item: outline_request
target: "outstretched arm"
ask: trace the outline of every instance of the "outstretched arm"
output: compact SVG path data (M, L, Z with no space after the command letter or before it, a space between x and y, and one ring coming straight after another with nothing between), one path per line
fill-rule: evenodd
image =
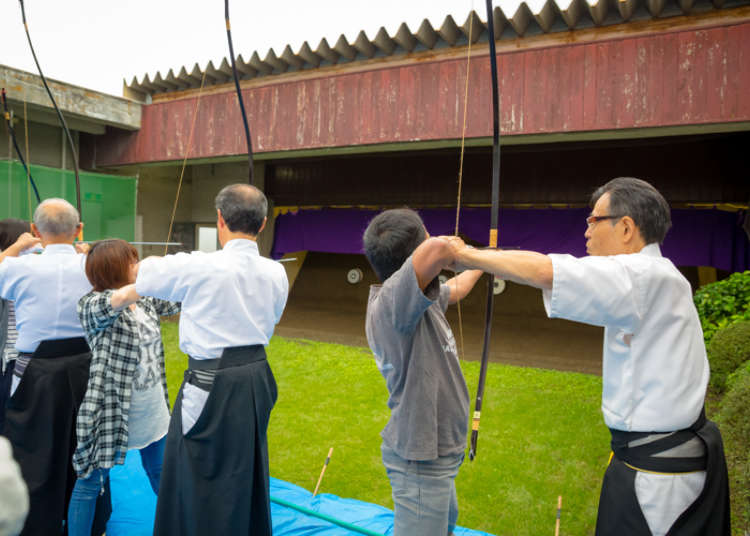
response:
M450 290L449 304L454 304L466 297L483 274L482 270L467 270L448 280L446 283Z
M420 289L424 291L431 281L437 277L442 270L452 265L455 260L455 253L450 243L449 237L429 238L420 244L413 253L412 262Z
M40 239L35 237L30 233L27 232L20 235L16 242L1 252L0 253L0 263L7 257L14 257L19 255L23 251L40 243Z
M136 293L135 284L130 284L114 291L112 295L110 304L114 310L121 310L138 301L141 297Z
M553 274L553 267L551 259L547 256L536 252L524 251L481 250L463 246L455 242L450 242L455 254L456 266L471 269L477 269L493 274L497 277L537 288L548 290L552 288Z
M188 286L185 279L194 267L193 259L196 259L192 254L178 253L161 257L148 257L139 263L138 273L135 283L139 296L148 296L173 302L183 302Z
M456 252L465 247L463 240L454 236L442 236L425 240L414 252L412 260L419 286L424 291L427 286L442 270L452 268L456 261ZM453 304L467 296L483 273L479 270L471 270L451 278L447 283L451 292L449 303Z

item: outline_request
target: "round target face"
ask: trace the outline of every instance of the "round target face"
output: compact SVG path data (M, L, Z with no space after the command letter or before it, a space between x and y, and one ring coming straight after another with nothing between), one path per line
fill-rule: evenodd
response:
M355 284L359 283L362 279L363 275L362 271L358 268L352 268L347 273L347 281L351 284Z
M499 279L495 279L493 285L493 293L494 295L498 295L502 293L505 289L506 288L506 284L505 280Z

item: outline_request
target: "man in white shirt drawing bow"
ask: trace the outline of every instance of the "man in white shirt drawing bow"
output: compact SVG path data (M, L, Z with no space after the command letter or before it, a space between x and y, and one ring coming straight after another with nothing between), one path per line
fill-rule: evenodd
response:
M706 420L703 409L709 370L700 322L694 306L689 283L667 258L662 257L659 246L671 225L670 209L664 197L647 182L632 178L616 178L594 191L585 234L588 257L578 259L569 255L543 254L527 251L495 251L467 248L459 238L448 237L455 249L458 267L478 268L505 279L542 289L547 315L604 327L602 412L612 435L612 456L602 486L596 532L598 536L620 534L639 535L729 534L728 480L721 437L715 424Z

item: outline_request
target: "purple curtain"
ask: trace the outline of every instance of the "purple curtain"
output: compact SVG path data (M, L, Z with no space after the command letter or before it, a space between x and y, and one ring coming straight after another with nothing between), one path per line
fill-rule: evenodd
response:
M714 209L673 209L672 213L673 225L666 238L662 248L663 254L679 266L710 266L729 271L742 271L750 269L750 244L742 226L744 212L727 212ZM326 208L317 210L311 208L277 216L272 256L277 259L286 253L304 250L324 252L357 254L362 252L361 236L369 222L380 210ZM590 212L588 208L572 209L502 209L500 217L499 246L509 248L517 248L545 253L568 253L579 257L585 255L585 219ZM487 244L490 216L488 208L466 208L461 210L459 230L464 235L481 244ZM423 209L418 211L431 235L453 235L455 223L455 211L451 209Z

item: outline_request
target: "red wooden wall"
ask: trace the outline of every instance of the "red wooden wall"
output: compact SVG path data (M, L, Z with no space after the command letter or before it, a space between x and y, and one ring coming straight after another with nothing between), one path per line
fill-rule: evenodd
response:
M645 36L616 38L592 43L569 43L541 48L500 52L499 57L502 135L539 134L750 121L750 21L699 30L664 31ZM360 72L312 72L292 80L268 77L264 85L243 90L256 152L265 152L461 138L466 58L435 58L396 66L385 63ZM134 133L113 131L95 140L96 166L179 160L184 158L197 99L193 97L144 105L141 131ZM226 92L201 96L191 158L204 158L243 154L246 147L234 89L228 88ZM482 137L491 135L491 91L489 63L486 55L473 58L470 68L467 137Z

